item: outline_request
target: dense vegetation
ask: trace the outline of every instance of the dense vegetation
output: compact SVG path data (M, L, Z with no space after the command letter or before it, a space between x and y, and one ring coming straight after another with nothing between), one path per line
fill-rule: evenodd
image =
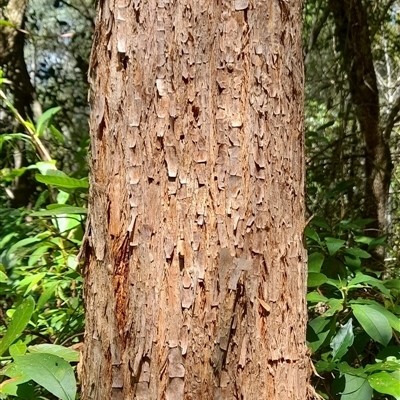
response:
M309 221L305 234L309 257L308 299L309 315L307 338L314 367L313 385L318 396L327 399L400 399L400 273L398 257L400 250L400 164L399 160L400 128L400 1L307 0L304 10L304 50L306 73L306 101L307 206ZM84 233L88 184L87 176L88 116L86 77L95 10L92 0L32 0L13 14L14 1L1 2L0 25L1 46L8 49L0 54L0 153L0 336L0 398L37 399L74 399L77 395L76 372L84 326L81 271L77 256ZM363 60L371 58L374 72L364 83L356 82L351 68L369 68L355 54L362 46ZM375 167L383 175L381 198L367 189ZM353 33L350 18L352 11L350 4L360 7L365 18L355 22L364 29ZM366 132L363 108L375 102L369 123L377 126L376 132ZM381 135L374 143L385 150L382 160L368 139L377 132ZM339 18L335 3L350 12ZM373 93L364 102L362 89ZM377 214L377 208L384 206L384 214ZM374 160L374 166L368 167L369 160Z

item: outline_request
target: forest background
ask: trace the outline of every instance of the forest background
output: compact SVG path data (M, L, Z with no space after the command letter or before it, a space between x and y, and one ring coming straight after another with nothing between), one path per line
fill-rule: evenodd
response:
M307 338L315 368L313 382L316 393L324 399L400 399L400 272L399 268L400 238L400 19L400 2L393 0L307 0L304 6L303 48L306 77L305 93L307 192L307 216L310 220L305 232L309 258L308 300L309 318ZM81 271L76 257L82 241L87 210L89 117L87 72L94 28L95 4L90 0L2 0L0 4L0 279L0 343L1 369L0 398L14 397L24 399L47 398L75 399L80 396L75 376L84 327Z

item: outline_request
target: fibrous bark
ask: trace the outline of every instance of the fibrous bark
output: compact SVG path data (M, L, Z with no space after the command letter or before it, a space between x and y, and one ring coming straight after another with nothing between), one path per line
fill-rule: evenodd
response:
M111 0L100 3L91 66L94 72L91 123L91 176L89 222L84 250L86 255L85 278L86 330L82 375L83 399L297 399L306 399L308 373L305 340L306 309L305 300L305 251L301 242L304 225L303 80L301 40L301 1L231 1L191 0L125 1Z

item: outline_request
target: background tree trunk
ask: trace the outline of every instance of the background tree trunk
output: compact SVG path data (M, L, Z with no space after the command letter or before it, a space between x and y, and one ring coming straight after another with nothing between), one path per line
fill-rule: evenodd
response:
M347 74L351 96L355 106L355 112L365 143L365 203L364 207L365 217L374 219L372 235L379 236L386 233L388 213L388 197L392 168L391 157L389 145L380 126L379 94L373 60L371 42L366 11L361 0L329 0L329 5L334 17L336 28L336 32L345 70ZM380 260L383 261L383 253Z
M100 1L91 65L94 72L91 126L91 187L85 274L86 332L82 375L83 399L280 399L306 399L308 372L305 339L306 309L305 299L306 257L302 241L304 225L303 78L301 39L301 1L212 1L208 0L136 1L131 4L124 1Z

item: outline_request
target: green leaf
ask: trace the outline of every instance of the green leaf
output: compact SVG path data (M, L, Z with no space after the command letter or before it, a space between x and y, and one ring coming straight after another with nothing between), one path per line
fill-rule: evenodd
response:
M311 349L314 354L327 339L329 335L334 327L334 323L333 319L320 316L308 322L307 330L307 344Z
M313 218L311 222L311 225L314 225L327 230L330 230L330 227L326 220L326 219L317 216Z
M340 299L330 298L327 303L329 307L329 309L325 312L324 316L326 317L328 316L332 316L337 313L341 311L342 312L344 299Z
M305 233L304 231L306 237L311 239L319 243L320 243L320 239L316 231L308 226L306 226L305 231Z
M54 115L61 110L61 107L55 107L47 110L40 116L37 122L36 129L36 134L40 137L41 137L47 124L48 124L53 116Z
M381 305L373 300L363 299L359 300L355 300L348 302L351 304L362 304L367 305L370 307L374 309L386 317L391 327L395 330L399 332L400 332L400 321L398 317Z
M316 252L312 253L311 253L308 258L308 271L311 272L319 273L325 257L322 253Z
M60 142L63 143L64 141L64 137L62 133L58 129L53 126L55 125L50 125L49 128L54 137Z
M383 237L373 239L369 244L368 249L371 250L379 246L383 246L386 247L387 245L387 237L386 235L382 236Z
M329 254L332 256L341 248L344 246L345 242L345 240L343 240L335 238L329 237L327 237L326 236L325 241Z
M33 313L35 307L35 303L32 297L28 297L21 303L15 311L12 319L3 338L0 343L0 356L4 354L4 353L15 340L20 336L27 325Z
M384 286L390 289L395 289L400 291L400 279L388 279L390 280L383 281Z
M352 304L352 307L354 315L360 324L372 339L386 346L389 342L392 336L392 330L387 318L380 312L374 308L367 305L356 304Z
M308 275L307 287L316 287L321 285L328 281L328 279L325 274L319 273L311 272Z
M315 291L313 291L307 294L307 301L311 303L315 303L324 302L324 303L328 301L328 300L329 299Z
M344 250L344 254L345 253L361 258L370 258L371 256L369 253L361 249L357 248L348 248Z
M52 354L39 353L35 354L27 354L23 356L19 356L15 358L15 363L19 369L31 379L54 395L62 400L74 400L76 395L76 382L73 370L69 363L62 358L59 357Z
M369 365L367 365L364 369L366 373L370 374L374 372L379 372L383 371L390 372L400 372L400 361L393 357L389 357L389 359L384 361L385 362L379 362L375 364ZM391 361L390 358L394 358Z
M30 353L41 353L52 354L62 358L68 362L79 362L79 351L62 346L58 345L50 344L37 344L39 345L29 346L28 349Z
M29 215L34 216L46 216L63 215L67 214L78 215L82 215L87 214L87 208L71 206L66 206L62 205L61 207L54 208L47 210L33 212Z
M352 318L350 318L348 322L343 326L339 330L335 336L331 341L330 346L332 349L332 361L339 360L347 353L349 347L353 344L354 338L352 322Z
M41 241L41 239L36 237L31 237L33 238L26 238L19 241L12 245L8 250L9 254L11 254L17 249L31 244L36 243Z
M19 356L17 355L22 355L26 353L27 347L25 343L20 340L17 343L13 344L9 347L9 352L12 357Z
M394 376L387 372L383 371L372 375L367 379L369 383L373 389L380 393L391 395L395 397L398 400L400 399L400 377L399 373Z
M385 294L389 299L391 295L389 289L385 287L382 281L376 278L361 273L357 273L355 278L352 279L348 284L348 288L351 289L354 285L354 288L359 288L358 283L364 283L362 284L373 286L377 288L384 294Z
M368 376L365 372L363 368L364 367L353 368L355 367L348 366L350 365L346 362L340 362L337 366L338 369L341 373L343 375L345 374L352 375L364 378L367 378Z
M62 176L44 175L36 174L35 179L39 182L58 187L72 189L76 189L80 188L83 189L87 189L89 186L87 179L81 179L83 180L67 177L69 176Z
M55 282L51 282L47 284L46 283L46 288L39 298L38 302L37 303L37 309L40 310L47 302L53 295L58 284L58 283L56 280Z
M19 286L22 287L28 286L27 287L25 293L25 295L30 292L35 285L46 276L46 272L42 272L42 273L35 274L26 276L26 277L19 282Z
M4 272L0 270L0 283L6 283L8 281L8 277L7 276Z
M357 269L361 267L362 263L360 258L355 256L347 255L345 253L344 257L345 263L350 269Z
M12 379L4 380L0 385L0 393L8 394L9 395L18 397L18 399L23 399L32 400L37 398L34 394L34 384L27 375L23 374L17 367L14 363L10 363L3 368L0 372L0 374L8 377Z
M366 379L351 375L348 374L344 374L345 386L340 398L342 400L370 400L372 397L373 391L370 385Z

